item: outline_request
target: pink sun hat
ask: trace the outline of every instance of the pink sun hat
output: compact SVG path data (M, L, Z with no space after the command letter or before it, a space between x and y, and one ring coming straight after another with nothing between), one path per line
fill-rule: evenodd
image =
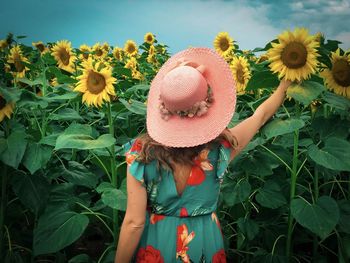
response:
M184 50L177 53L168 59L161 68L151 83L147 103L147 114L146 121L148 134L156 141L166 146L173 147L192 147L206 143L216 138L227 126L234 115L236 103L236 88L230 67L224 59L212 49L203 47L196 47Z

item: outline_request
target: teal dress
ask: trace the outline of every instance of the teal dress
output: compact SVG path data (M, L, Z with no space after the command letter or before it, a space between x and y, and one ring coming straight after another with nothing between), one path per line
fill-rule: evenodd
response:
M134 255L132 262L148 262L157 263L163 262L167 263L176 262L214 262L226 262L223 238L219 221L215 211L216 211L221 182L229 163L230 154L232 149L227 141L223 141L211 149L203 149L194 160L195 164L192 166L191 173L187 181L185 189L180 196L177 192L175 182L171 171L157 165L157 160L145 164L136 160L142 148L140 140L134 139L123 145L130 174L134 177L147 189L147 203L146 222L142 236Z

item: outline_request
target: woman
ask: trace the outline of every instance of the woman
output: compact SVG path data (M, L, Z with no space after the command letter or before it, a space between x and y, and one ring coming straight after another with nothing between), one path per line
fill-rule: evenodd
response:
M283 101L290 82L282 80L274 93L256 109L253 115L231 129L226 128L234 113L236 101L235 85L229 65L214 51L208 48L190 48L174 55L164 64L152 81L148 97L147 110L147 132L125 144L126 158L128 164L127 177L127 190L128 194L127 209L121 229L115 260L116 263L140 262L226 262L223 240L219 221L215 213L221 182L228 165L244 148L263 125L277 110Z

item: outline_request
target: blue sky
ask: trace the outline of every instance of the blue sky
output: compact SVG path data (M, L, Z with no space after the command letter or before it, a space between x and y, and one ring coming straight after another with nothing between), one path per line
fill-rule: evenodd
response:
M241 49L251 49L264 46L267 42L275 38L284 30L302 26L307 28L313 34L319 31L323 32L327 39L337 39L344 43L340 46L345 49L350 48L350 0L333 1L321 0L292 1L234 0L219 0L215 1L205 0L150 1L132 0L127 1L123 0L70 0L31 0L3 1L0 13L0 38L4 38L9 31L17 35L25 35L29 37L20 41L28 45L33 41L53 42L64 39L70 40L75 48L84 43L92 46L96 42L107 42L111 45L123 47L126 40L132 39L141 45L145 33L150 32L154 33L158 41L168 45L171 53L177 52L190 46L201 46L212 47L214 38L218 32L227 31L237 42Z

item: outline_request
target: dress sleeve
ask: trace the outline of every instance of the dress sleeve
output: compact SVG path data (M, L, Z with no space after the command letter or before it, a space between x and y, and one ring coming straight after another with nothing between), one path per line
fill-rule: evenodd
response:
M127 169L129 169L130 174L136 179L145 187L146 187L144 178L145 168L145 164L141 162L136 160L140 153L142 148L142 146L141 142L137 139L132 139L132 140L123 145L124 152L125 158L126 156Z
M225 172L227 171L228 166L230 162L230 156L233 149L229 142L225 140L224 140L220 142L218 149L218 153L217 170L216 174L218 179L221 181L223 180Z

